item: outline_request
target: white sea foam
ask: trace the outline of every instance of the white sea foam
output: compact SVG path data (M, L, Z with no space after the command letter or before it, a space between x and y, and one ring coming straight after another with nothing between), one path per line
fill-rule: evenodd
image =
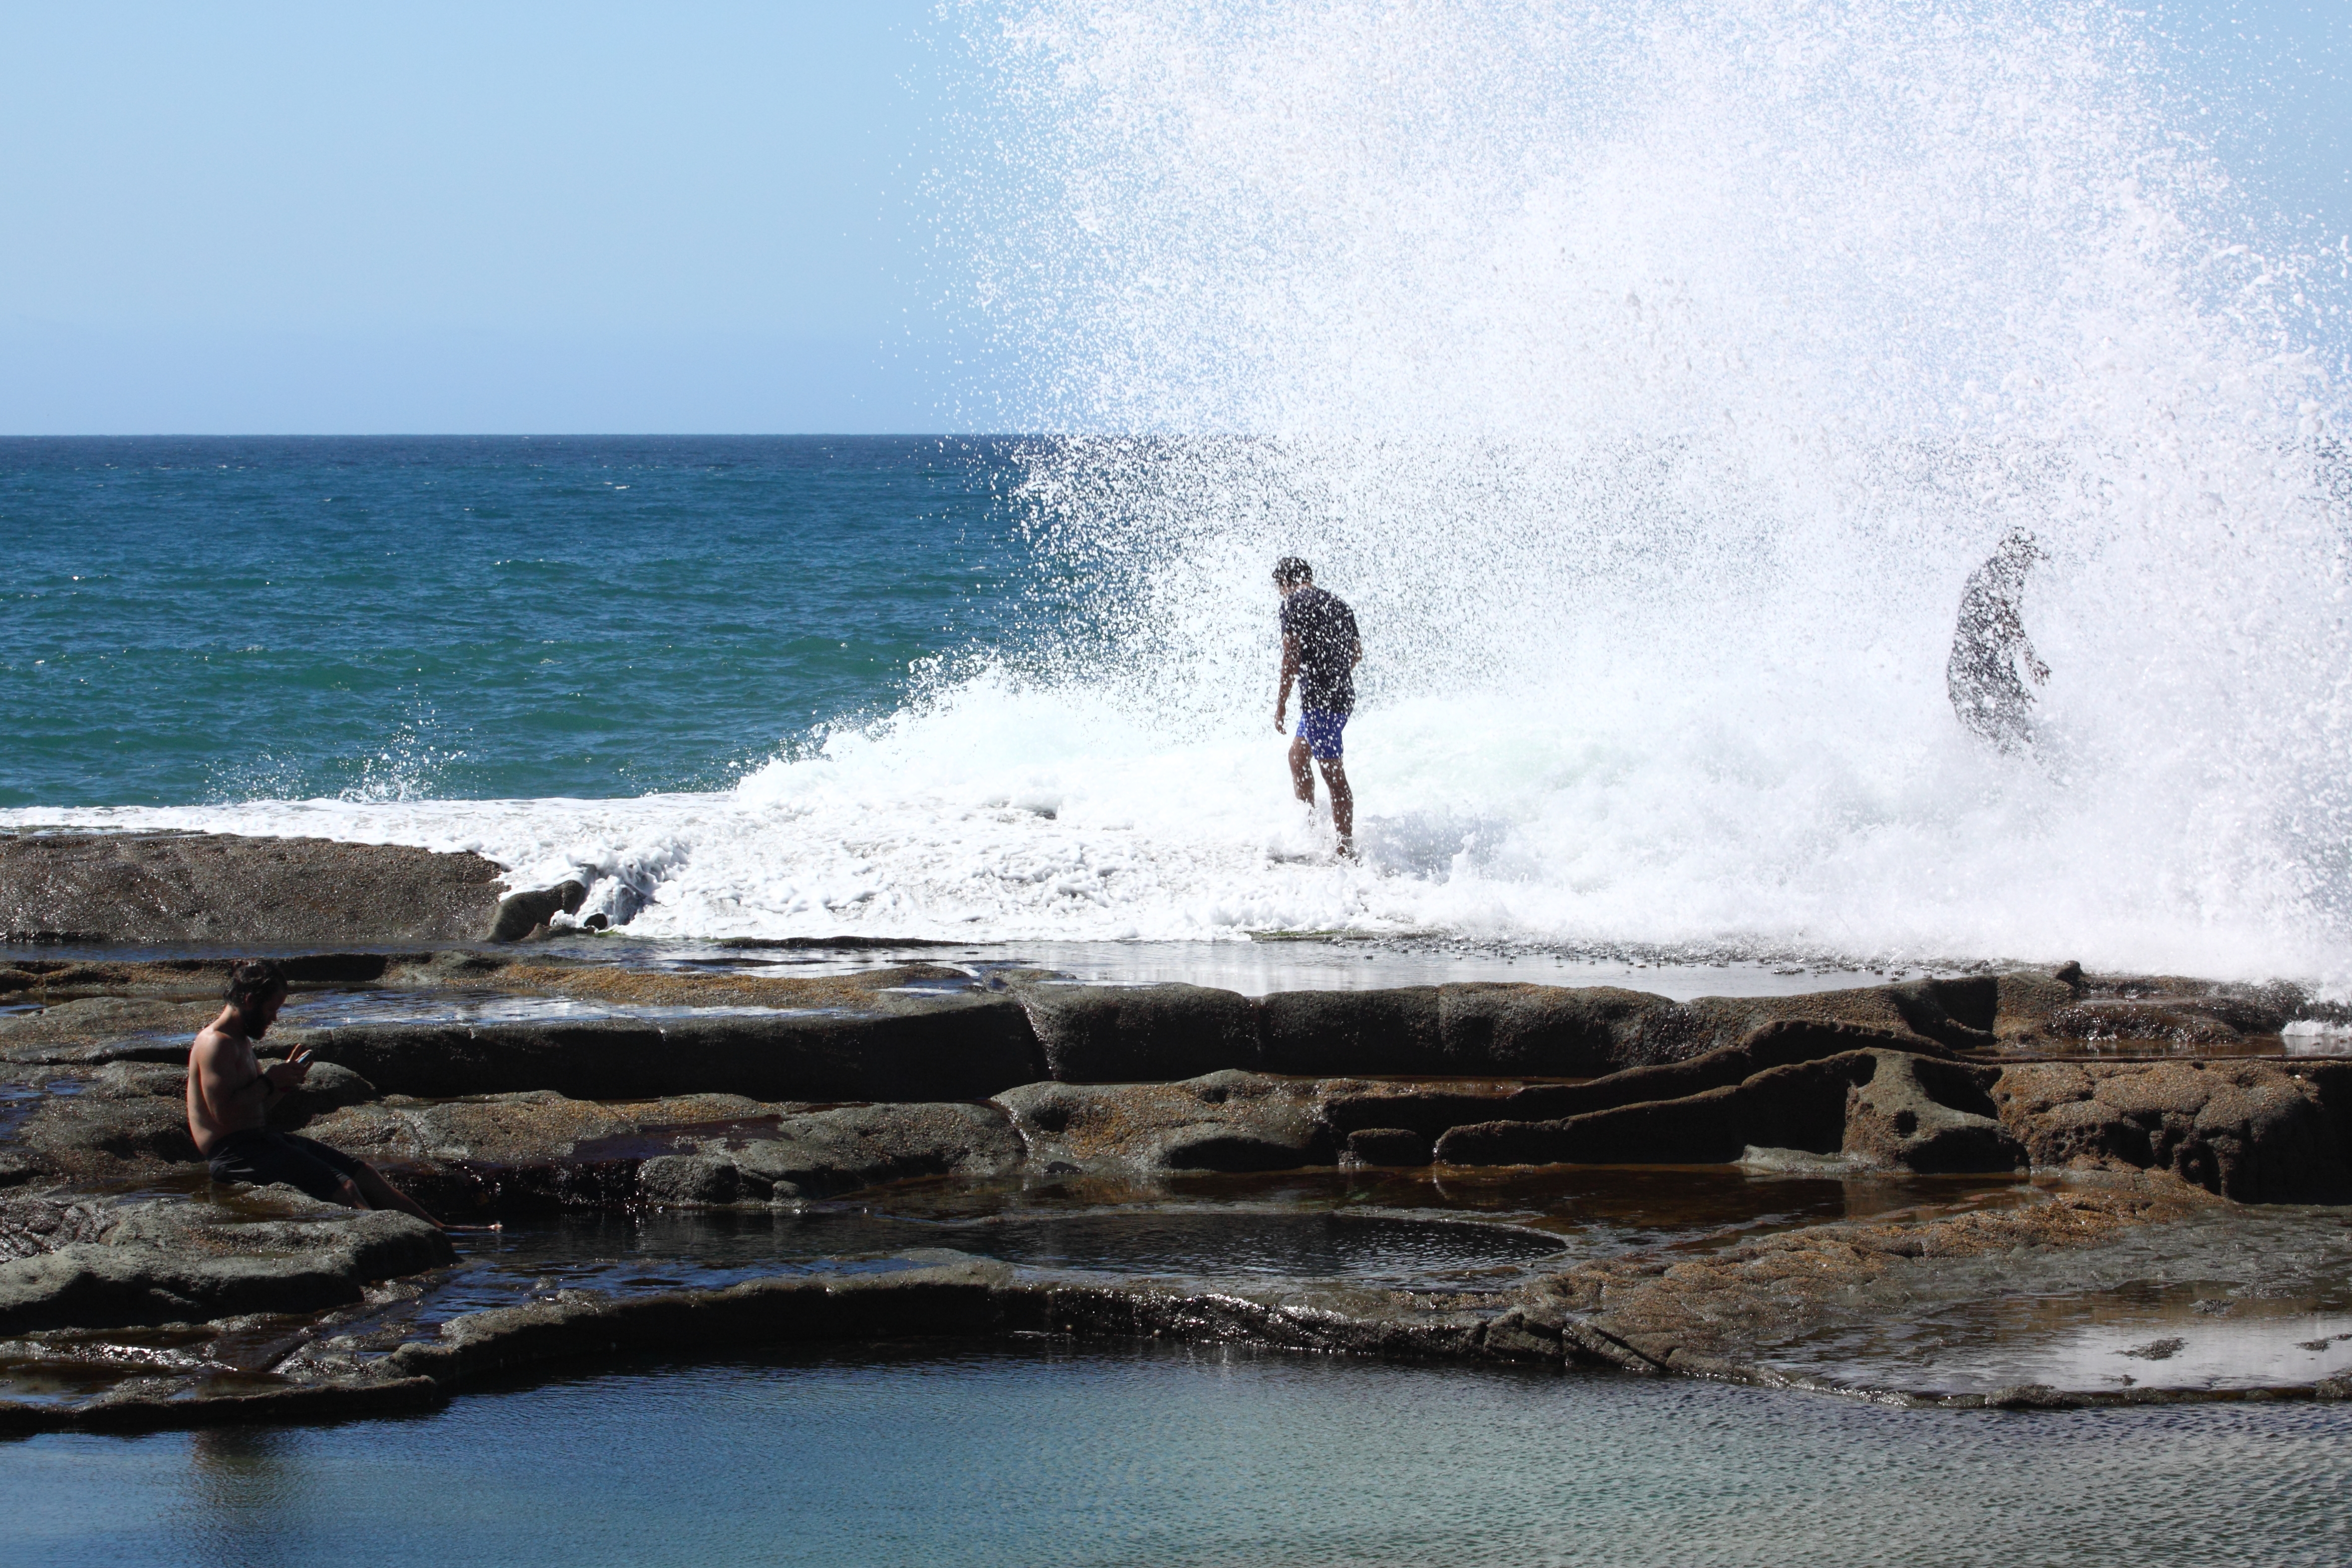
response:
M1581 16L1540 5L1127 5L1068 2L961 13L996 105L957 216L992 331L1027 372L1002 416L1030 427L1159 433L1038 441L1020 496L1039 555L1081 584L1084 613L1017 656L931 679L901 713L758 770L730 794L621 801L255 803L177 811L12 814L15 820L312 832L482 849L532 883L573 870L652 897L632 928L653 934L1197 938L1293 927L1918 956L2011 956L2352 981L2352 689L2345 470L2334 447L2344 261L2263 247L2124 16L2100 6L1632 3ZM1287 797L1272 717L1272 558L1296 551L1357 606L1370 650L1348 748L1368 865L1338 865ZM2053 678L2038 760L1989 755L1954 723L1941 674L1961 579L2009 527L2048 544L2025 614Z

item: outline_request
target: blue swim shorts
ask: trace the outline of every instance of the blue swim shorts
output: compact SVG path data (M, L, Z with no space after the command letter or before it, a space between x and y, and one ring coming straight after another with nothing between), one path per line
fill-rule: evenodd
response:
M1339 760L1343 756L1342 733L1349 715L1302 709L1297 730L1297 738L1306 742L1313 757L1319 760Z

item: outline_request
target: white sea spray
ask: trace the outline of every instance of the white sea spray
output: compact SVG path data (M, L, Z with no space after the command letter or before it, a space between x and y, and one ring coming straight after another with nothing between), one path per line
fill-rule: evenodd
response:
M946 220L993 346L995 426L1062 431L1024 448L1017 498L1032 545L1069 590L1022 652L935 668L902 710L780 756L725 794L605 801L254 803L129 814L13 815L362 837L483 849L532 882L576 872L652 898L631 929L653 934L1192 938L1295 927L1917 956L1988 955L2352 981L2352 651L2345 625L2352 500L2340 443L2345 260L2265 243L2131 15L2096 5L1518 4L1129 5L1068 2L952 10L986 94ZM1347 750L1367 864L1341 866L1286 795L1273 720L1273 558L1297 552L1357 608L1369 648ZM1961 580L2008 529L2026 526L2048 547L2025 597L2027 628L2052 667L2036 758L1990 755L1954 722L1942 676Z

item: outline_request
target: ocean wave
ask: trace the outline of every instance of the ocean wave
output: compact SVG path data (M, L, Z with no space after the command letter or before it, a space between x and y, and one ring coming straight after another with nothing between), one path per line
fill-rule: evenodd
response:
M481 849L530 883L581 873L647 935L1175 939L1310 929L1896 956L2077 958L2097 966L2352 980L2352 489L2340 441L2341 260L2263 245L2129 16L2105 6L1695 5L1265 7L1060 1L962 10L994 117L958 219L998 342L1024 370L1010 416L1076 434L1026 443L1010 499L1053 593L1005 651L925 672L900 710L778 756L728 792L610 801L355 800L124 812L12 812L8 820L327 834ZM1328 831L1289 801L1273 717L1273 559L1291 552L1355 605L1369 649L1348 746L1364 863L1333 863ZM2031 755L1991 754L1955 722L1942 680L1962 580L2015 527L2047 547L2025 594L2026 626L2053 670Z

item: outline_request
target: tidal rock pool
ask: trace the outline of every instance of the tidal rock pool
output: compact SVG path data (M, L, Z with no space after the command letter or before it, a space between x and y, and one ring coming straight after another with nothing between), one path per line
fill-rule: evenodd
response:
M215 1323L61 1330L0 1342L0 1399L37 1404L84 1400L133 1378L208 1394L273 1386L272 1368L295 1368L324 1348L370 1360L436 1334L456 1317L587 1293L615 1300L667 1291L719 1289L751 1279L883 1275L976 1258L1014 1266L1024 1279L1217 1291L1339 1285L1438 1298L1512 1290L1579 1260L1621 1257L1654 1247L1697 1255L1798 1226L1916 1209L1952 1214L2005 1206L2038 1194L2030 1181L1890 1176L1833 1179L1715 1169L1561 1169L1448 1173L1379 1170L1173 1178L1147 1183L1096 1178L912 1181L786 1211L580 1210L535 1214L457 1236L449 1266L370 1287L363 1300L319 1313L243 1314Z
M995 1564L1707 1564L2336 1563L2352 1555L2352 1517L2339 1496L2352 1405L2263 1405L2067 1412L1918 1412L1688 1382L1412 1366L1202 1346L1072 1351L1042 1343L912 1355L775 1356L696 1366L644 1364L458 1400L434 1414L314 1428L247 1427L128 1437L49 1434L0 1446L13 1551L58 1568L124 1563L364 1561L384 1564L629 1563Z

